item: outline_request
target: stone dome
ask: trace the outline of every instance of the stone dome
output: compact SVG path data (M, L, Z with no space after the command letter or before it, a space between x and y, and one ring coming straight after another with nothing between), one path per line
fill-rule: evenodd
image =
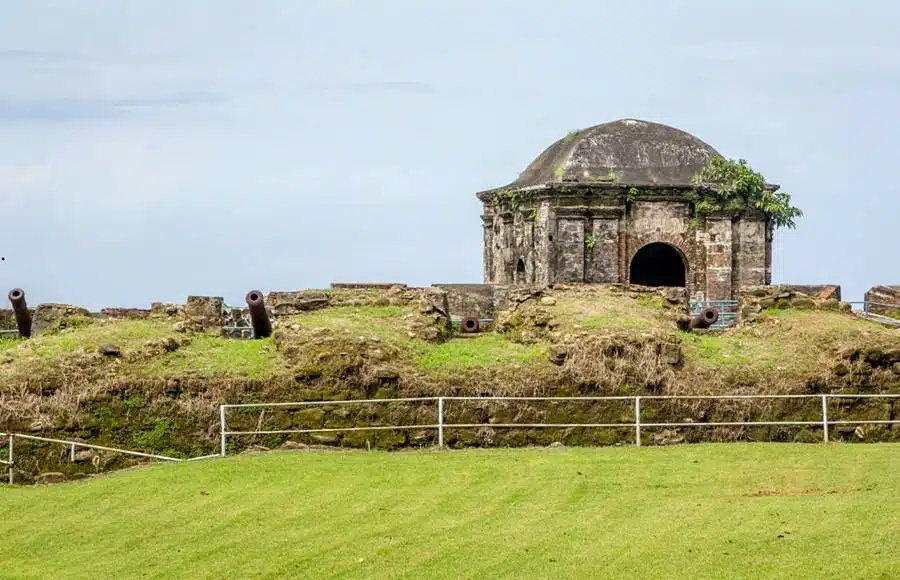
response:
M632 185L661 185L690 186L694 177L713 157L721 155L709 145L691 134L667 125L634 119L621 119L571 133L550 146L533 161L510 186L527 187L556 182L613 183Z

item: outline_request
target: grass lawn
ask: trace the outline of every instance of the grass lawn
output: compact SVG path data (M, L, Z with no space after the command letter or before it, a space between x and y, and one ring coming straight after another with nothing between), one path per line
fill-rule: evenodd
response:
M834 445L752 444L709 444L656 448L480 450L444 452L280 452L139 469L72 484L35 488L0 488L0 578L602 578L900 578L900 446L887 444Z

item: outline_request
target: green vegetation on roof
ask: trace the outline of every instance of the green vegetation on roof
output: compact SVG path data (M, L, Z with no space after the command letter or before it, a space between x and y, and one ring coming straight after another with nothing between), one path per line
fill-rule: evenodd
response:
M712 191L703 195L696 203L696 210L701 214L716 211L740 211L753 208L762 210L771 221L774 227L786 227L792 230L796 225L795 220L803 215L800 209L791 205L791 196L785 192L772 190L767 184L764 176L751 168L745 160L730 160L716 155L694 178L694 184L707 186Z

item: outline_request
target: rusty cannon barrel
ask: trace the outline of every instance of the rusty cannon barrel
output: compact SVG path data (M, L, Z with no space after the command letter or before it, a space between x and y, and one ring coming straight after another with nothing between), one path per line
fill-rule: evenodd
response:
M246 302L248 306L254 338L265 338L270 336L272 331L272 327L265 305L263 294L257 290L252 290L246 294Z
M718 321L719 315L718 309L711 307L703 307L696 316L692 317L690 324L690 329L705 329L710 327Z
M31 336L32 328L32 318L26 303L24 290L20 288L14 288L8 292L8 298L12 306L19 334L22 337L27 338Z
M480 321L478 317L469 315L461 319L460 324L460 330L464 333L478 333L480 330Z
M718 321L719 315L718 309L711 307L705 307L700 310L698 314L692 316L687 314L679 315L676 321L676 325L680 330L689 332L695 329L705 329L710 327Z

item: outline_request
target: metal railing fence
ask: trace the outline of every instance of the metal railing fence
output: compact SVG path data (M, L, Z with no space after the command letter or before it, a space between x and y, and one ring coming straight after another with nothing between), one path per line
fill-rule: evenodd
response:
M228 437L255 435L281 435L396 430L438 430L438 448L444 448L445 431L449 429L494 428L595 428L634 429L634 445L640 447L642 429L657 428L763 426L814 426L823 428L823 442L829 442L829 427L840 425L900 425L900 419L845 419L829 420L829 401L844 399L900 399L900 393L892 394L795 394L773 395L658 395L636 396L521 397L460 396L290 402L276 403L223 404L219 406L220 438L220 456L226 456ZM427 403L437 403L434 422L415 424L317 428L232 431L227 428L227 413L229 409L301 408L305 407L402 403ZM630 401L634 416L633 422L602 423L445 423L445 403L453 401L581 401L585 402ZM689 400L779 400L781 399L821 400L821 419L790 421L724 421L642 422L641 417L641 401Z
M882 303L879 302L863 301L860 302L854 301L848 303L852 305L857 304L863 305L863 310L869 313L871 305L879 308L900 309L900 304Z
M63 445L69 448L69 460L73 463L76 459L76 448L98 450L147 459L153 459L162 461L177 462L193 461L214 458L220 456L216 454L191 458L179 458L133 451L75 441L49 438L39 436L16 433L0 433L0 439L6 438L5 445L7 449L6 459L0 459L0 465L6 465L8 470L8 481L10 485L14 483L15 448L13 440L18 439ZM5 442L0 441L0 446Z
M900 425L900 419L829 419L829 402L850 399L873 399L900 400L900 393L865 393L849 394L830 394L736 395L656 395L634 396L576 396L564 397L542 396L444 396L372 399L331 400L267 403L223 404L218 406L220 439L219 453L191 458L180 458L121 449L82 442L15 433L0 433L0 449L6 447L6 458L0 457L0 465L7 465L9 484L14 483L15 443L17 439L62 445L69 448L69 461L75 461L76 450L80 448L116 453L134 457L172 462L186 462L226 456L228 438L253 435L278 435L401 430L437 430L437 448L444 448L446 430L483 428L500 429L582 428L593 429L626 429L634 431L634 445L640 447L642 443L642 430L657 428L736 427L773 426L807 426L823 428L822 442L829 443L829 427L844 425ZM232 409L295 409L326 406L378 405L394 403L435 404L434 420L425 423L311 428L307 429L278 429L228 430L227 425L228 411ZM496 422L447 422L446 403L465 402L581 402L585 403L608 402L628 403L633 415L633 421L607 422ZM675 421L642 421L642 401L669 401L782 400L786 399L820 401L819 416L812 420Z

